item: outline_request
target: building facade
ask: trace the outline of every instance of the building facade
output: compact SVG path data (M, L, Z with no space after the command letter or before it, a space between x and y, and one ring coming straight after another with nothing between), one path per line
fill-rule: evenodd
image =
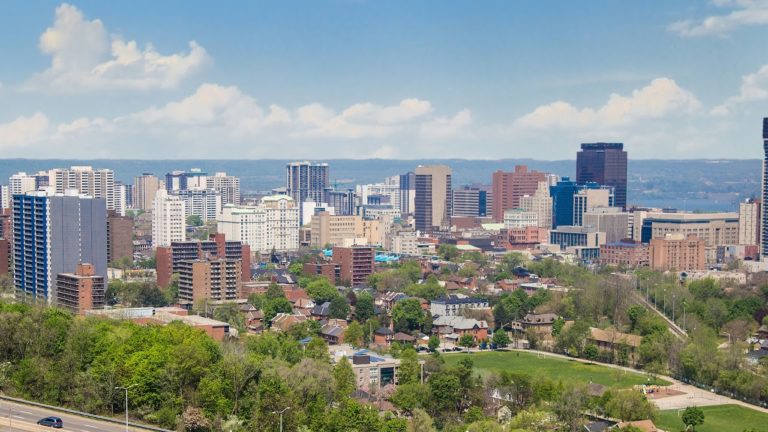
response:
M598 231L606 233L606 243L615 243L628 238L628 228L629 214L616 207L595 207L587 211L583 216L583 221L582 225L586 226L590 226L594 228Z
M222 198L219 192L213 189L184 189L174 191L172 194L182 200L185 204L185 217L196 216L200 218L204 223L210 221L216 220L217 215L221 208L221 204Z
M429 232L449 228L452 211L452 178L451 169L443 164L433 166L418 166L415 171L415 189L414 216L416 229L423 232Z
M375 251L373 247L367 246L352 246L350 247L333 247L333 253L332 262L340 266L340 279L343 281L349 281L352 287L363 286L367 285L367 279L374 271L374 265Z
M72 192L50 196L42 191L13 197L13 214L14 282L18 296L23 300L44 301L52 304L56 298L56 276L61 273L74 273L80 263L92 263L95 274L107 278L107 212L105 199L78 195Z
M638 242L628 241L606 243L600 247L600 263L604 265L624 266L629 268L646 267L650 265L649 250L649 246Z
M95 270L91 264L85 263L77 265L76 271L72 273L58 273L56 280L56 306L68 310L73 313L79 315L85 315L85 311L103 309L105 304L106 283L104 277L95 274Z
M768 256L768 234L768 214L766 214L765 204L768 197L768 117L763 119L763 132L762 130L764 157L763 163L762 190L761 211L760 220L761 218L760 237L760 251L761 259Z
M760 245L760 219L761 203L759 199L749 199L739 203L739 245Z
M330 187L329 166L327 163L318 163L316 164L306 161L302 162L294 162L286 164L286 193L301 207L305 201L312 201L318 203L325 201L325 191ZM299 224L303 224L302 220Z
M217 172L212 176L208 176L206 180L206 189L214 190L221 196L221 206L229 204L236 205L240 205L241 199L240 179L238 177L226 175L226 172Z
M518 208L521 206L520 199L526 195L533 195L538 188L539 182L545 181L546 177L544 173L536 171L529 171L526 165L517 165L513 172L495 171L492 176L493 217L496 222L502 222L506 210Z
M453 190L453 194L452 217L485 217L487 209L487 192L477 187L465 186Z
M152 244L153 248L169 246L173 242L177 242L184 241L186 237L186 216L187 214L185 202L178 197L170 195L164 190L157 191L153 205L152 218Z
M613 188L615 195L615 206L626 210L627 198L627 152L623 150L623 143L586 143L581 145L581 150L577 154L576 180L577 184L585 184L589 182L594 182L604 186L609 186Z
M195 261L216 259L241 261L241 280L246 282L251 280L250 264L251 247L238 241L228 241L223 234L219 233L211 236L210 240L202 241L191 241L173 242L167 247L161 247L156 250L156 270L158 286L165 288L170 285L173 273L179 274L181 270L181 263L187 261Z
M650 213L643 219L642 232L642 242L648 243L654 238L662 238L669 234L695 235L705 242L706 247L713 248L719 245L734 245L739 243L739 218L737 213Z
M95 198L102 198L106 200L107 210L118 210L114 195L115 189L115 185L114 172L109 169L99 169L95 170L89 166L73 166L68 169L53 169L48 172L49 184L52 193L59 194L63 194L69 190L77 190L79 194L91 196Z
M525 195L520 198L520 208L525 211L537 213L538 227L549 229L552 227L552 217L553 205L549 190L549 184L545 181L539 182L537 190L531 195Z
M163 188L163 185L159 178L149 173L144 173L140 176L135 177L132 189L133 198L132 196L133 209L151 211L153 208L154 201L157 191Z
M233 301L239 298L242 282L242 261L238 259L210 259L184 260L179 263L179 301L194 303L202 300L225 301Z
M125 216L121 216L115 211L108 211L107 222L107 239L108 243L107 252L107 262L111 264L119 260L127 258L133 261L133 219Z
M681 271L702 270L706 270L706 262L705 241L692 234L687 234L675 233L673 234L668 234L663 237L650 239L649 248L649 260L651 268L662 271Z
M521 209L512 209L508 210L505 210L503 220L505 230L531 227L539 227L538 213L530 211L526 211Z

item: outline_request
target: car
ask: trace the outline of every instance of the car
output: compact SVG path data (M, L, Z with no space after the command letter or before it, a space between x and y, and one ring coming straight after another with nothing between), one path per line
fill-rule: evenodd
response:
M48 417L38 420L37 423L38 425L50 427L55 428L61 428L63 427L63 423L62 418L50 416L52 417Z

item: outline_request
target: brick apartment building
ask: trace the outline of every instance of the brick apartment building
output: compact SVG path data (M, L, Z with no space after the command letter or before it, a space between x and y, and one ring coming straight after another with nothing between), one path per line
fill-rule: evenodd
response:
M224 259L229 260L241 260L241 281L246 282L251 280L250 263L250 247L237 241L226 241L223 234L212 234L208 241L196 241L174 242L168 247L157 247L156 252L157 285L164 288L170 285L172 275L181 271L182 262L188 261Z
M179 264L179 301L184 302L194 302L207 299L218 301L235 301L239 296L242 284L242 278L241 259L218 259L183 260Z
M103 309L105 302L105 296L106 286L104 277L95 274L95 270L92 264L82 263L78 265L75 273L61 273L57 275L56 283L57 287L56 294L56 305L79 315L85 315L85 311L96 309Z
M112 263L126 257L132 260L133 256L133 219L125 216L121 216L113 210L109 210L107 218L107 262Z
M664 271L669 270L681 271L700 270L706 269L706 262L705 241L692 234L685 236L682 234L668 234L664 237L651 239L649 247L649 259L651 268Z
M649 245L629 240L621 240L623 241L606 244L600 247L600 263L604 265L624 266L632 268L649 266Z
M352 287L366 285L368 277L374 272L374 265L375 251L373 247L367 246L354 246L350 247L334 247L333 252L332 263L339 265L339 278L343 281L349 281Z

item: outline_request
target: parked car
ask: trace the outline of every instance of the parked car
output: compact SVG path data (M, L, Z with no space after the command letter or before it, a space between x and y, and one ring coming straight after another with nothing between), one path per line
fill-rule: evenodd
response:
M48 417L38 420L37 423L38 425L50 427L55 428L63 428L63 422L61 418L50 416L52 417Z

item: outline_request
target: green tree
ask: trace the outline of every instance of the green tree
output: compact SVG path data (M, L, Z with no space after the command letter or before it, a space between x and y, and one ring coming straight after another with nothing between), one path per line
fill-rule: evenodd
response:
M429 379L428 384L430 391L432 408L434 413L451 412L456 412L459 408L460 401L465 390L462 387L459 377L443 370L442 372L433 374Z
M458 257L460 253L458 249L455 245L445 244L441 244L438 248L438 254L445 260L449 261L453 260Z
M349 362L346 357L342 357L340 361L336 365L333 370L334 392L335 398L337 401L345 399L355 390L355 374Z
M653 420L655 416L655 410L653 406L641 392L634 390L624 390L612 394L605 407L609 416L626 421L646 420L647 419Z
M627 313L628 318L630 323L630 328L633 332L637 327L639 323L641 318L647 313L647 309L640 305L633 305L628 308Z
M468 349L473 347L474 345L475 347L475 341L472 335L470 334L464 334L460 337L459 341L459 345Z
M350 312L350 307L346 300L343 296L338 295L332 299L329 310L329 317L337 319L344 319L346 320Z
M574 432L580 430L583 420L583 410L587 407L588 397L586 389L582 387L573 386L565 389L557 400L554 405L554 410L558 417L567 427L569 431Z
M440 341L437 335L431 335L428 342L428 347L430 351L436 351L440 344Z
M303 263L299 262L294 262L289 265L288 270L290 273L296 276L299 276L303 274Z
M330 301L339 296L338 290L324 277L320 277L310 282L309 282L306 288L306 292L315 303L320 304Z
M558 317L553 323L552 332L552 336L558 336L564 327L565 325L565 321L563 317Z
M413 415L408 424L408 432L436 432L437 430L434 425L433 420L427 412L421 409L416 409L413 411Z
M186 218L186 222L187 226L194 227L198 227L203 225L203 221L201 217L198 215L191 215Z
M355 318L358 322L362 323L366 321L370 318L374 316L374 299L372 295L367 292L361 292L357 297L357 301L355 305L355 313L354 311Z
M421 307L419 300L415 299L404 299L396 303L392 311L392 318L394 325L394 330L400 332L408 332L419 329L424 322L425 316L424 310Z
M503 348L510 344L510 339L506 332L502 328L493 333L492 341L495 344L497 348Z
M354 321L349 324L344 333L344 342L348 343L354 347L362 347L364 342L364 334L362 326L358 322Z
M682 416L682 420L684 424L690 428L695 431L696 426L698 426L704 423L705 417L703 410L697 407L688 407L683 411Z
M417 355L415 350L409 347L407 347L401 352L400 357L401 362L398 371L398 384L409 384L418 383L420 379L420 365L418 361Z

